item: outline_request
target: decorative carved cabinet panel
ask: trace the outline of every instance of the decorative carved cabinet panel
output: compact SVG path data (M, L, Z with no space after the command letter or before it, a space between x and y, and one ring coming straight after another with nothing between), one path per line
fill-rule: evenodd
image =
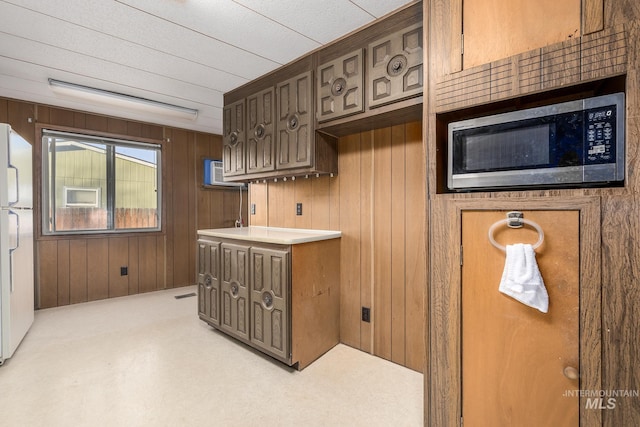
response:
M290 297L289 274L289 253L286 251L252 247L250 252L251 260L251 339L252 343L284 361L290 358L290 336L289 311Z
M312 95L313 83L312 72L308 71L290 79L277 84L277 94L278 98L277 107L278 150L277 169L283 170L311 166L312 162L311 155L311 139L314 135L313 124L313 106Z
M202 230L198 232L197 261L199 318L217 329L266 354L291 366L296 365L298 369L303 369L339 342L340 328L339 321L340 239L331 239L289 245L223 237L216 237L204 232L217 230ZM213 292L216 283L220 283L220 291ZM207 277L212 277L212 286L207 285ZM221 229L224 235L228 234L228 229ZM218 317L207 314L218 312ZM219 264L216 268L216 253ZM218 294L221 298L212 298Z
M219 300L220 294L220 276L219 272L220 250L220 243L198 240L198 269L197 273L198 287L198 313L201 318L211 324L220 325L220 304Z
M247 98L247 165L247 174L260 172L271 171L275 168L275 139L274 131L275 92L273 86Z
M223 173L225 177L228 176L241 175L246 173L245 166L245 151L246 136L245 127L244 100L241 100L223 108L223 162L224 166Z
M368 107L375 107L410 97L422 95L423 87L423 47L422 24L416 24L370 44L368 48L367 60L368 74L367 83L368 89Z
M359 49L351 53L319 66L317 70L317 117L320 122L345 116L364 111L364 103L363 86L364 82L363 59L363 50Z
M221 293L221 328L236 337L248 341L249 339L249 290L248 286L249 276L249 247L241 245L231 244L226 242L221 244L221 266L222 270Z

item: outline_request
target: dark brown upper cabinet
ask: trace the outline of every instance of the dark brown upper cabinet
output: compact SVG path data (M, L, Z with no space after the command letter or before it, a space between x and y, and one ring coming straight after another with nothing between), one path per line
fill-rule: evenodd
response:
M416 24L408 28L403 29L370 44L368 50L367 82L368 92L368 107L372 108L392 102L418 95L422 95L423 89L423 46L422 24Z
M273 171L275 168L275 89L271 87L255 94L247 97L247 174Z
M225 177L232 176L243 175L246 173L245 162L245 147L246 143L245 120L245 104L244 100L240 100L224 107L223 112L223 173Z
M224 123L224 147L225 181L252 181L289 177L337 173L337 137L363 131L405 123L422 119L423 71L423 51L422 2L417 2L364 28L225 94Z
M313 135L313 87L312 72L308 71L278 84L277 89L277 104L278 120L277 124L278 134L278 144L277 169L282 170L311 166L311 139Z
M364 90L363 49L359 49L353 52L319 66L317 70L316 88L317 98L317 113L318 121L321 122L350 115L364 111Z

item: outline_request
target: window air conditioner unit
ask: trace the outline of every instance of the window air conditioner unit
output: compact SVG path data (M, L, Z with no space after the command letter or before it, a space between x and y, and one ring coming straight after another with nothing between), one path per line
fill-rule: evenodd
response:
M241 182L225 182L223 176L223 162L219 160L214 160L206 159L204 166L204 174L205 172L204 183L205 185L239 187L243 187L245 184Z

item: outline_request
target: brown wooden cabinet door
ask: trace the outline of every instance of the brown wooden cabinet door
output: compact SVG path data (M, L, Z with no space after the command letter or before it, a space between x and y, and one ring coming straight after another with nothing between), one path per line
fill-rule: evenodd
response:
M463 68L469 68L569 39L581 36L581 0L540 0L533 2L526 0L464 0L462 16L464 40Z
M249 246L237 245L229 243L222 243L220 248L222 256L221 259L222 277L221 286L221 328L233 336L248 341L249 339L249 291L248 287L249 271L248 259L249 257Z
M220 242L215 242L199 240L198 245L197 271L198 291L198 312L201 318L211 324L216 325L220 325L220 299L220 277L219 272L220 246Z
M275 165L274 159L275 157L275 122L274 118L275 100L275 92L273 87L252 95L247 98L247 154L246 165L248 174L275 170Z
M319 66L317 72L317 115L320 122L342 117L364 111L363 92L364 77L363 64L363 50L359 49L351 53Z
M505 263L505 253L490 244L487 233L492 224L505 218L505 211L462 211L462 252L463 256L461 317L462 325L462 414L464 426L578 426L579 400L576 392L579 388L579 379L570 379L563 374L566 368L574 368L579 375L579 283L580 273L579 211L562 211L524 211L524 218L535 222L541 226L545 234L544 242L536 251L536 259L549 296L549 312L543 313L503 294L498 291ZM533 228L512 229L502 225L494 234L496 241L502 245L517 243L535 243L539 236Z
M414 96L422 95L423 89L423 35L422 24L416 24L370 44L367 52L368 74L367 80L368 92L368 107L372 108Z
M313 104L312 95L313 89L312 70L277 84L277 109L278 115L277 130L278 134L277 169L282 170L311 166L312 162L311 153L311 145L314 137L313 126Z
M250 251L251 263L251 342L268 353L286 362L290 362L290 280L289 255L288 251L252 247Z
M242 100L224 107L223 112L223 173L224 177L231 176L241 175L246 173L245 162L245 147L246 143L245 120L245 102Z

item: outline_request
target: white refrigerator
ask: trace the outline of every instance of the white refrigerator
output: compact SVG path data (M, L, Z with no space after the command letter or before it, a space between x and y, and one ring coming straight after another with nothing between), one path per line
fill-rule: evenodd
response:
M16 133L6 124L0 124L0 304L0 365L13 355L34 321L34 280L33 213L32 162L32 146Z

